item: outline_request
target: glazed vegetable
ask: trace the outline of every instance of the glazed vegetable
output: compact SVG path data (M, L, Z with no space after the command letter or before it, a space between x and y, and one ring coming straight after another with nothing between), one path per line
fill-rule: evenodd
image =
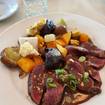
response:
M67 31L67 30L65 26L61 25L58 26L57 25L54 32L56 36L57 34L57 36L60 35L59 37L68 32Z
M45 61L45 65L46 69L50 69L51 70L62 67L63 65L63 58L60 52L55 48L48 48L47 50L46 48Z
M35 62L34 68L38 66L39 65L43 64L44 63L42 58L40 57L42 56L33 56L34 64Z
M12 67L16 67L17 66L17 62L20 58L19 49L18 47L9 47L7 48L6 48L2 51L1 56L1 61L7 66Z
M45 24L40 31L40 35L43 36L47 34L51 34L54 33L55 27L54 23L52 22L54 21L48 20L47 19Z
M44 38L42 36L38 35L35 36L38 38L38 48L40 49L44 47L45 41L44 43Z
M32 69L33 69L35 65L34 61L27 57L22 58L24 57L20 58L17 62L18 65L21 69L22 70L27 73L30 73L28 72L32 71Z
M89 40L89 36L86 34L85 33L81 33L80 36L80 42L88 42Z
M59 50L64 57L67 55L67 49L58 44L56 44L57 49Z
M72 36L71 34L71 36L74 38L78 38L80 35L80 31L77 29L75 29L71 31Z
M71 45L75 45L78 46L79 45L79 41L74 39L71 39L70 42Z
M46 44L48 49L49 48L56 48L56 41L50 41L52 42L47 42Z
M62 39L58 39L57 38L56 43L62 46L65 46L66 45L64 41Z
M65 43L65 45L68 45L70 41L71 37L71 33L69 32L67 33L65 33L61 38Z
M63 35L55 41L57 42L55 43L62 45L60 46L65 46L69 44L71 37L71 33L69 32L64 34Z

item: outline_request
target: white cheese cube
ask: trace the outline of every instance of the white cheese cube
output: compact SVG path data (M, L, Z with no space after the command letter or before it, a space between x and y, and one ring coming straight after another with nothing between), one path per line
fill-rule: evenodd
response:
M25 43L25 42L29 42L35 49L38 49L38 38L36 37L19 37L19 44L21 45Z
M48 42L55 41L56 38L54 34L47 34L49 35L45 35L44 38L45 42Z

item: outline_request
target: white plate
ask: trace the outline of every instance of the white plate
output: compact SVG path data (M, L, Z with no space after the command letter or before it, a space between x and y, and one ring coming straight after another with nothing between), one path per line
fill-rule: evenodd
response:
M18 7L18 2L17 4L16 0L0 0L0 21L5 19L9 17L15 13L17 11Z
M33 17L25 19L15 24L6 30L6 31L1 34L0 41L0 51L4 48L9 46L16 45L18 40L19 36L25 36L25 31L27 27L28 27L39 20L41 17L45 17L49 19L51 19L55 21L61 18L64 18L68 23L71 27L78 27L80 30L89 34L95 42L95 44L101 48L105 49L105 26L102 25L94 21L82 16L71 14L67 14L53 13L55 14L51 14L43 16ZM32 105L33 103L28 96L27 87L27 77L24 79L19 79L18 75L18 71L14 71L7 68L1 63L0 64L0 105ZM94 97L88 101L82 104L85 105L105 105L105 72L105 68L99 73L101 73L102 83L103 81L102 88L102 93Z

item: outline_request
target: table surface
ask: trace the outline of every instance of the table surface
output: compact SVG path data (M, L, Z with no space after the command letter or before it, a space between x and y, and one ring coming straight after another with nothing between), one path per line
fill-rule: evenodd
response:
M86 16L101 23L105 25L105 13L104 15L105 11L104 13L105 9L105 0L48 0L48 13L53 12L60 12L73 13L81 15ZM5 20L0 22L0 33L4 31L7 28L18 21L24 18L25 18L24 9L23 0L18 0L19 5L19 9L14 15L9 18Z

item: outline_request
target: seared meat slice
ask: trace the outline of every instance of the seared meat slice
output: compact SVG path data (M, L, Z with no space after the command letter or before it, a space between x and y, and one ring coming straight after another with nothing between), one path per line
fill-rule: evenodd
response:
M55 75L53 72L45 72L48 70L45 70L45 66L44 65L40 65L38 66L30 73L28 81L28 90L29 94L34 102L37 104L44 105L57 105L60 101L63 91L63 86L58 83L57 83ZM46 86L46 79L49 77L53 78L55 83L56 83L57 86L54 88L50 88Z
M40 65L38 66L29 74L28 85L28 92L33 101L37 104L39 104L43 91L44 85L44 80L46 77L45 69L44 65Z
M57 85L57 87L53 88L47 88L46 92L44 96L43 103L42 105L58 105L60 101L62 96L63 90L64 89L63 86L59 85L61 84L56 83Z
M102 69L100 68L104 67L105 63L105 59L101 59L94 56L87 56L87 65L90 66L91 66L97 69Z
M65 93L65 97L64 97L62 105L77 105L84 102L88 100L92 97L91 94L86 94L76 91L78 92L72 93L69 91Z
M75 56L80 56L84 54L89 54L89 53L88 49L78 46L69 45L65 48L67 48L68 52L69 53L74 56L77 55Z
M81 46L82 47L88 50L88 54L89 53L94 56L96 56L100 58L105 58L105 51L101 49L100 49L93 44L94 43L84 42L86 43L82 43Z
M89 72L90 77L93 79L97 86L98 84L99 88L102 84L101 78L99 73L100 72L91 67L87 67L86 71L87 69L87 72Z
M84 55L85 54L86 55L87 54L95 56L101 58L105 58L105 51L98 48L94 45L93 44L88 42L85 42L80 45L82 46L76 46L70 45L66 47L68 49L68 53L71 53L73 55L77 54L77 55L81 56L79 55Z
M85 84L82 80L78 85L78 89L82 92L86 93L90 93L90 89L94 86L94 82L90 77L86 83Z
M79 62L75 60L70 58L69 60L68 58L67 64L65 68L66 69L71 72L74 72L78 74L83 74L84 73L84 69L83 65L79 63Z

